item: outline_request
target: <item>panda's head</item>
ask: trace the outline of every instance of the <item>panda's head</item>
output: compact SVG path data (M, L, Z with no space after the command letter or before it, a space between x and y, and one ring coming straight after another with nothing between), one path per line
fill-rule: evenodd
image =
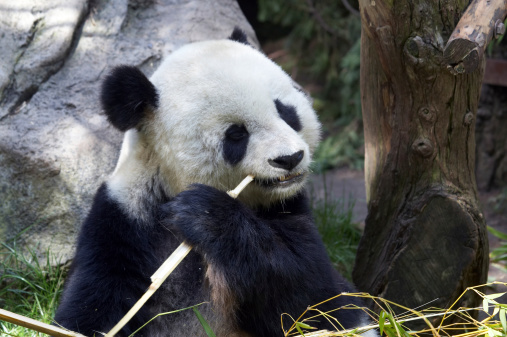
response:
M156 172L167 194L172 195L178 193L193 183L203 183L225 191L232 189L248 174L255 174L255 179L238 198L251 205L266 205L290 197L302 189L308 173L313 152L320 138L320 125L309 99L282 69L252 47L242 42L239 33L240 41L224 40L193 43L179 49L167 58L149 80L135 67L123 66L116 68L105 81L101 97L104 109L111 123L120 130L130 133L129 147L136 147L135 151L121 151L130 153L137 152L138 161L144 159L146 172Z

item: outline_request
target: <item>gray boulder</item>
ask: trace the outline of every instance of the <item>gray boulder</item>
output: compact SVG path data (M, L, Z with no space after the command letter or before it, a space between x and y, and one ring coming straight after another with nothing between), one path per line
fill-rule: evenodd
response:
M149 76L157 67L163 57L182 45L196 41L228 37L236 25L244 30L252 41L256 42L255 35L234 0L100 0L96 1L76 0L0 0L0 241L16 240L41 252L49 248L65 262L71 257L77 232L90 206L95 191L114 167L123 135L110 126L101 111L98 98L101 80L113 66L121 64L136 65Z

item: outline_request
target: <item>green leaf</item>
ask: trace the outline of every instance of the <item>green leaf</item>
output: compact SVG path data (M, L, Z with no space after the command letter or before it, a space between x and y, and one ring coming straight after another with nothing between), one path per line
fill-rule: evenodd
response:
M488 300L489 299L485 298L483 300L483 308L484 312L488 313Z
M384 328L384 330L385 334L389 337L398 337L395 328L389 325L388 327L387 324Z
M383 333L384 326L386 317L386 312L382 310L379 316L379 327L380 335L384 334Z
M200 323L208 336L209 337L216 337L215 333L213 331L207 322L201 314L197 309L196 307L192 307L192 309L197 317Z
M299 333L303 336L305 336L299 325L295 324L297 325L295 326Z
M392 326L390 329L392 329L393 332L392 332L395 336L404 337L411 337L403 328L401 325L401 323L397 322L391 314L390 313L387 317L390 322ZM391 337L390 334L389 337ZM386 332L387 334L387 329Z
M305 336L301 328L306 329L316 329L316 328L309 325L305 323L299 322L295 322L295 327L299 333L303 336Z
M487 329L488 331L488 335L491 337L498 336L502 336L502 333L493 329L488 327Z
M305 329L316 329L316 328L309 325L305 323L301 322L297 322L294 324L297 324L295 325Z
M506 292L502 293L498 293L485 295L486 296L483 296L489 300L493 300L502 296L506 294Z
M507 233L504 233L497 230L489 226L487 226L487 230L491 233L498 238L502 239L507 241Z
M505 308L500 308L499 316L500 320L504 333L505 335L507 332L507 325L506 312Z
M500 308L499 306L495 306L493 311L492 316L494 316L499 312Z

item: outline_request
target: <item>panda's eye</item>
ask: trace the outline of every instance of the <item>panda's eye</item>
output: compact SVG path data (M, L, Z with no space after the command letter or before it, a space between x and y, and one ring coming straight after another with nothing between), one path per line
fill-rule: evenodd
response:
M297 132L301 131L302 127L301 122L297 114L296 109L295 107L287 104L282 103L280 100L276 99L274 102L279 115L281 119L285 121L289 126Z
M225 133L223 143L223 154L225 161L232 165L236 165L245 157L247 150L249 139L249 134L244 125L233 124L229 126Z
M239 125L235 124L233 125L232 125L226 130L225 135L227 139L233 140L237 141L243 139L249 135L248 131L246 129L243 125Z

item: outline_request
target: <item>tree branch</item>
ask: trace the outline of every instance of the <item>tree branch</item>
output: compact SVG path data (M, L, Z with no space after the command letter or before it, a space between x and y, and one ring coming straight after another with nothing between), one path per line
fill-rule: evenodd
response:
M450 37L444 50L444 60L447 64L448 69L454 74L470 73L476 70L483 58L486 47L493 37L497 36L496 29L500 30L507 13L507 0L473 0L461 18Z

